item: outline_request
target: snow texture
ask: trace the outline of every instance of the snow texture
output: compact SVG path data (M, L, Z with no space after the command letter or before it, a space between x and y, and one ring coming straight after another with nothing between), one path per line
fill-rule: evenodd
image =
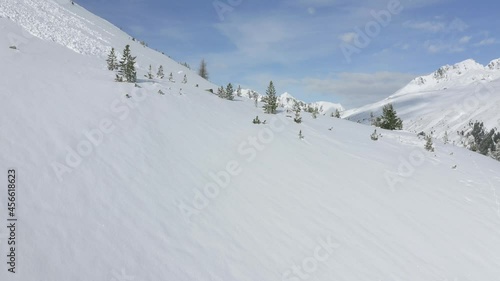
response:
M0 280L143 281L167 280L186 281L323 280L352 281L394 280L425 281L433 280L496 281L500 275L500 175L499 162L455 146L435 142L436 152L424 151L424 141L413 133L378 130L381 135L377 141L370 140L374 127L325 116L303 115L303 123L295 124L282 109L277 115L266 115L248 99L223 100L205 90L218 88L165 56L131 41L129 37L107 22L68 2L17 0L5 0L0 3L0 57L2 64L0 102L0 172L14 167L18 172L17 274L6 271L7 229L0 227L0 252L3 258L0 268ZM131 45L132 54L138 56L138 77L143 77L151 63L156 69L160 64L179 82L186 73L189 83L140 79L138 88L131 84L113 82L114 74L106 69L105 54L112 46L120 51L126 43ZM0 196L0 222L7 222L5 189ZM450 93L439 89L440 94L461 100L470 85ZM256 115L267 124L255 125L250 122ZM410 99L412 93L397 99ZM17 50L7 48L15 43ZM29 37L25 29L37 37ZM403 116L411 116L402 109ZM496 81L487 82L496 87Z

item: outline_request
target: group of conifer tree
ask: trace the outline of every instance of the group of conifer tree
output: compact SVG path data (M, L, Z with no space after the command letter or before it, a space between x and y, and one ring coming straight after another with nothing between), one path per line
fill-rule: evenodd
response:
M238 97L241 97L242 93L242 91L241 86L238 86L237 90L234 90L232 83L229 83L226 87L220 86L222 87L218 88L217 95L218 97L229 100L234 100L235 94L235 92Z
M116 49L112 48L107 60L108 69L112 71L119 71L116 75L115 81L120 82L124 82L135 83L137 80L137 73L135 67L135 61L136 57L132 56L130 49L130 45L126 45L121 59L122 60L118 61L116 55L115 50Z
M135 63L136 57L131 55L130 45L126 45L121 59L122 60L118 61L115 50L113 47L110 52L106 61L107 63L108 70L117 71L115 81L122 82L137 83L137 73L135 67ZM164 78L164 70L162 65L160 65L156 73L156 77L162 79ZM145 77L153 80L154 76L151 64L149 70ZM185 74L183 83L187 83L187 77ZM172 81L174 76L170 72L170 80Z

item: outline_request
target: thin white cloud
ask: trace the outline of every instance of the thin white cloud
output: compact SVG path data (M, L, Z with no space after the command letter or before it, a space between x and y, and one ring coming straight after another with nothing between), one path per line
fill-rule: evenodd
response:
M455 19L451 22L437 21L427 21L423 22L407 21L403 23L403 27L432 33L447 32L462 32L466 30L468 26L465 22L460 19Z
M489 38L482 40L479 42L473 45L476 46L484 46L491 45L496 43L496 39L492 38Z
M469 27L463 20L456 18L448 25L448 30L451 31L456 31L461 32L465 31Z
M424 46L429 53L434 54L444 52L453 53L457 53L462 52L466 50L463 46L457 43L457 44L445 42L441 40L436 40L432 41L425 41Z
M445 30L446 26L444 23L436 22L416 22L408 21L403 24L403 26L408 28L426 31L436 33L436 32L440 32Z
M297 18L292 16L267 16L263 15L259 17L254 16L246 18L233 18L229 17L225 22L216 24L215 28L234 45L234 49L230 52L226 52L220 56L224 61L234 56L238 62L244 61L243 65L252 64L250 65L275 63L288 64L303 61L307 61L318 57L322 57L336 52L336 44L333 43L337 38L335 29L324 24L325 19L316 17L307 17L309 20L297 20ZM330 32L332 36L324 37L325 32Z
M392 72L377 72L375 73L341 73L337 75L331 75L325 78L306 78L302 80L306 89L312 92L318 93L330 96L340 97L342 104L347 107L358 106L383 99L391 95L414 79L418 75L404 73Z
M459 41L460 44L465 44L469 43L472 38L471 36L463 36Z
M357 34L353 32L348 32L350 33L345 33L340 35L339 38L342 42L349 44L353 43L354 41L358 36Z
M259 20L249 20L242 22L236 22L217 24L216 28L232 42L237 48L242 53L253 57L262 55L272 50L278 49L301 35L299 29L284 22L272 19L261 19Z

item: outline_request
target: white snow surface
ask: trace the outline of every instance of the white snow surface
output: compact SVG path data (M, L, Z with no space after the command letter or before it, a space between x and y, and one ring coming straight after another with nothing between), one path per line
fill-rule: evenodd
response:
M427 281L431 280L496 281L500 275L500 168L499 162L455 146L435 142L436 153L424 151L424 142L411 133L379 130L382 135L377 142L371 140L372 127L334 118L320 116L315 120L303 113L303 124L296 124L283 113L267 116L248 99L223 100L204 90L216 87L163 55L130 41L127 35L77 5L47 1L1 1L0 36L0 58L2 62L0 118L0 170L17 169L17 195L16 274L7 271L7 228L0 227L0 280L69 280L73 281L156 280L240 280L316 280L359 281L388 280ZM166 73L173 72L177 81L140 79L138 89L132 84L113 82L115 74L107 70L101 51L130 43L139 65L139 78L144 75L149 64L164 65ZM48 29L45 16L67 23L78 22L93 41L75 37L75 44L68 44L60 26ZM7 222L7 183L4 179L0 202L0 222ZM94 36L96 31L109 35L109 44ZM23 30L39 30L37 37L25 37ZM266 125L254 125L251 121L258 114ZM71 171L56 173L54 164ZM8 48L17 35L17 50ZM183 73L188 73L188 84L181 84ZM185 212L188 205L195 213L189 217ZM22 21L23 16L37 18L33 21Z

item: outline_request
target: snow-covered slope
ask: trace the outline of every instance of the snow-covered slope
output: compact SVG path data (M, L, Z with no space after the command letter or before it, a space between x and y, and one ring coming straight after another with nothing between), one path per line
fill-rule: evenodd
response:
M72 5L70 0L1 0L0 5L0 17L9 19L24 28L22 33L8 35L9 45L22 45L17 47L22 49L24 43L29 41L33 36L62 45L78 53L105 59L113 46L116 50L118 58L121 58L121 53L126 44L130 46L133 55L137 57L138 78L143 77L151 64L155 70L162 64L167 76L172 72L174 79L181 82L184 75L188 75L188 81L193 85L197 84L204 89L213 89L215 86L204 79L202 79L192 71L169 58L168 56L144 46L138 41L107 21L91 13L76 3ZM107 68L104 63L102 69Z
M392 103L403 121L405 130L416 132L423 131L427 133L434 131L436 137L442 137L447 131L452 139L458 139L457 131L465 130L469 121L483 121L487 128L500 128L500 60L494 60L485 67L472 60L467 60L454 65L442 67L430 75L418 77L393 95L381 101L355 109L345 111L342 117L353 121L370 122L370 112L376 116L380 115L384 105Z
M4 172L3 191L0 195L0 220L7 226L7 169L16 169L16 274L8 272L7 254L11 251L6 239L12 235L5 226L0 228L0 251L5 260L0 267L0 280L111 280L238 280L243 281L266 280L426 280L496 281L500 273L500 172L498 162L454 146L437 144L435 154L423 151L423 142L410 133L382 131L383 136L376 142L369 139L374 128L334 118L303 116L304 122L297 125L282 113L275 116L265 115L249 99L223 100L196 86L202 79L192 76L187 84L169 82L165 80L141 80L139 89L130 84L113 82L114 73L107 71L102 56L79 54L49 40L29 38L10 50L12 35L22 36L23 30L12 21L0 18L0 57L2 64L0 79L0 171ZM143 47L135 50L140 65L155 52ZM179 72L183 67L159 55L157 63ZM26 9L33 1L16 1L17 8ZM251 121L257 114L267 125L254 125ZM297 138L300 129L305 139Z

